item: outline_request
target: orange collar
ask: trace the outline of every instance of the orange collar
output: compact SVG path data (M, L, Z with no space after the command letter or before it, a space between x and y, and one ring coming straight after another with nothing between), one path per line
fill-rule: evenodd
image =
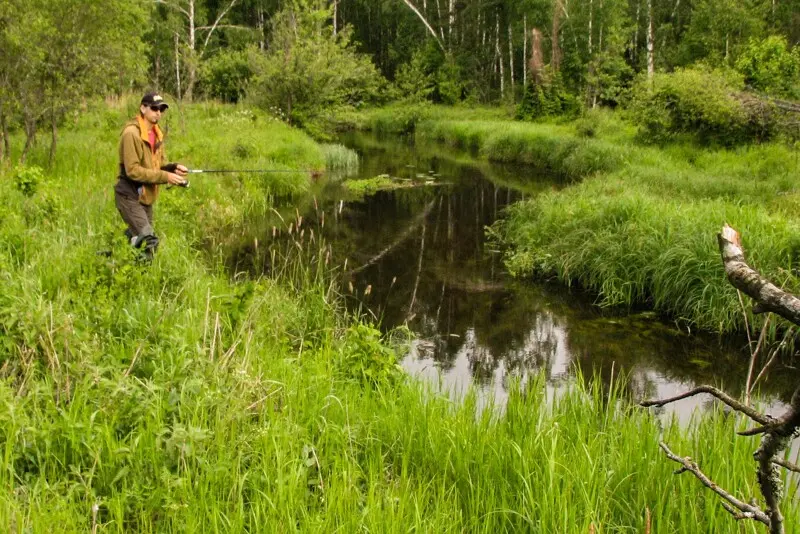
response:
M139 127L141 139L146 142L149 143L148 133L146 121L141 115L137 115L136 118ZM156 145L160 144L163 139L163 135L158 125L154 125L153 127L156 137Z

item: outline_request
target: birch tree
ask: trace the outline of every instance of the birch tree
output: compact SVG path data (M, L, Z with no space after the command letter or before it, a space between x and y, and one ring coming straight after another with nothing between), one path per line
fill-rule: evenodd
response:
M192 101L196 82L199 63L203 60L207 52L211 38L219 28L232 26L223 24L225 18L231 10L240 0L226 0L211 22L206 23L207 18L205 6L197 0L153 0L155 4L162 5L181 16L184 20L183 34L178 37L184 45L184 65L187 71L185 89L182 96L188 101ZM176 49L176 62L179 55ZM179 70L176 76L180 76Z

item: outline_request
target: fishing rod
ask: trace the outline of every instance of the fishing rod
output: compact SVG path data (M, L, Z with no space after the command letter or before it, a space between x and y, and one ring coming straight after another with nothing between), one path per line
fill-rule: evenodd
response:
M187 173L301 173L305 172L311 174L321 174L322 171L310 169L244 169L240 170L230 169L214 169L210 170L204 169L190 169Z
M190 169L186 172L190 174L223 173L308 173L313 178L317 178L323 174L323 171L311 169L231 169ZM179 187L189 187L189 181L187 180Z

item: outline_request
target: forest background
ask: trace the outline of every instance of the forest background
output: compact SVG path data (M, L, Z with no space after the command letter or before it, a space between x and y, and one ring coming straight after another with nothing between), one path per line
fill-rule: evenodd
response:
M9 0L0 7L0 121L6 154L9 136L16 128L26 132L25 156L39 131L48 130L55 151L58 127L87 99L151 87L182 101L211 98L229 102L247 101L280 115L322 137L325 117L349 108L395 100L423 100L447 104L520 104L518 118L577 113L582 108L630 104L654 141L675 117L659 116L660 125L653 125L652 106L636 104L637 85L645 78L673 95L715 92L710 102L692 102L679 122L710 121L712 130L738 120L726 102L732 93L744 89L783 98L798 97L800 4L797 0L290 0L157 0L148 2L57 0L53 2ZM684 73L677 81L657 83L657 73ZM744 112L750 122L764 122L762 108L758 120ZM764 138L764 124L758 132L743 135Z

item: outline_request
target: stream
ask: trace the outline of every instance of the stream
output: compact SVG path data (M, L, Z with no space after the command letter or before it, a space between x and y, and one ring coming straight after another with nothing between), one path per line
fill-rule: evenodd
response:
M378 321L384 332L405 325L414 333L411 348L401 363L408 372L457 398L475 385L480 402L503 406L510 381L544 372L549 392L555 393L573 383L577 376L600 378L605 386L624 377L623 387L636 399L673 396L701 383L716 384L737 397L743 391L749 360L745 339L724 340L716 336L689 332L649 311L629 313L596 307L592 296L559 284L514 280L504 270L502 258L487 239L485 229L501 216L506 205L565 185L530 168L490 164L442 146L417 146L403 138L380 139L371 134L347 133L338 141L358 152L361 161L358 174L347 178L370 178L380 175L419 182L419 186L383 191L360 198L346 192L338 179L316 184L312 199L295 199L291 209L309 220L325 212L323 232L335 262L346 272L343 291L349 306ZM796 368L777 366L760 385L760 399L778 411L800 377ZM708 409L712 404L708 396L697 396L662 408L686 423L696 408Z

